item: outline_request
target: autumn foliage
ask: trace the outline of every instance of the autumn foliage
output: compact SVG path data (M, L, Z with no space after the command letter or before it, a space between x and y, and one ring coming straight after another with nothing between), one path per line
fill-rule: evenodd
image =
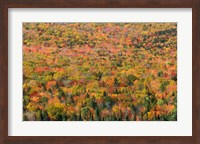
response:
M23 23L23 119L26 121L121 121L177 121L177 27L175 23Z

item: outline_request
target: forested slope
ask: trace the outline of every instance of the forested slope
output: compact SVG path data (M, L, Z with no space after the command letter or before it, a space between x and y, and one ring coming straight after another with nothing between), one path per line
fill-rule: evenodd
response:
M177 121L177 28L175 23L23 23L23 119L31 121L35 120L44 121L80 121L84 120L105 121L158 121L162 120L167 121Z

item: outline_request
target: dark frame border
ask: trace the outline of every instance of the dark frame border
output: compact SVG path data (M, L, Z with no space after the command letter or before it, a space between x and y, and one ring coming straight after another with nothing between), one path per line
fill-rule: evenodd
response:
M97 143L95 144L102 143L107 144L109 143L122 144L126 143L147 144L200 144L200 78L200 0L133 0L135 1L127 0L87 0L83 1L79 0L1 0L0 3L0 45L0 144L64 144L83 143L81 144L90 143L88 144ZM8 136L8 9L10 8L192 8L192 74L192 116L192 136L186 136L188 137L180 136L158 136L150 137L140 136L142 137L134 136L130 137L130 136L111 137L101 136L90 137L88 136L84 137L78 136L73 137L71 136L53 136L55 137L47 136L36 137L30 136Z

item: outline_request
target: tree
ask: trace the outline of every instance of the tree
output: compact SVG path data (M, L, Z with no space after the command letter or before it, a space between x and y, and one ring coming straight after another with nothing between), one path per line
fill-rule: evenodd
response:
M98 81L100 81L103 75L103 74L104 73L99 71L97 75Z
M90 98L90 96L87 92L85 98Z
M48 101L48 98L44 96L40 98L40 102L45 105Z
M169 82L165 81L161 83L163 84L160 85L160 89L163 93L166 89L166 85L167 87L168 83Z
M100 111L97 107L94 112L94 114L93 118L95 121L99 121L100 119Z
M116 120L120 121L118 120L122 120L122 115L121 111L118 106L113 106L112 108L112 112L113 112L116 119Z
M103 97L107 97L108 96L105 90L103 93Z
M47 111L45 110L43 110L42 113L42 120L44 121L48 121L49 120Z
M47 108L47 112L50 119L56 121L54 120L58 121L62 121L63 117L64 112L65 114L64 107L62 104L58 103L55 104L51 105L50 104Z
M132 84L133 86L134 81L138 79L137 77L132 74L129 74L127 77L127 84L131 86Z
M96 107L96 103L94 99L92 98L86 98L85 100L86 104L86 108L87 107L95 108Z
M117 78L115 76L114 81L114 86L117 87L119 86L119 82Z
M105 103L106 108L110 109L112 107L113 103L113 101L111 97L107 96L106 95L103 99L104 101L104 105Z
M116 88L114 92L114 94L119 94L119 92L117 88Z
M26 105L24 106L28 105L28 104L30 101L30 97L28 96L24 96L23 99L23 105Z
M38 110L38 106L35 102L31 102L25 107L31 112L36 112L34 111Z
M84 107L82 108L81 109L81 117L84 121L88 121L92 119L91 115L92 115L89 107Z
M39 109L36 113L36 119L37 121L41 121L42 119L42 111L40 110Z

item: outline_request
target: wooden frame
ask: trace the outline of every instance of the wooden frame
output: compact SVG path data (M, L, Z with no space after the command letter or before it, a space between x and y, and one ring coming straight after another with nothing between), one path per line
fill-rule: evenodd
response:
M1 32L0 39L0 90L0 144L24 144L28 143L39 144L51 144L58 143L56 144L73 143L114 143L118 144L125 143L156 144L158 143L163 144L167 143L180 144L200 144L200 102L199 104L200 98L200 66L200 24L200 0L167 0L169 1L161 0L137 0L133 1L129 0L105 0L97 1L89 0L85 1L77 0L42 0L44 1L36 0L1 0L0 9L1 16L0 19L0 28ZM175 136L175 137L164 136L160 137L136 137L106 137L102 136L98 137L57 137L49 137L45 136L39 137L32 137L26 136L24 137L8 136L8 8L192 8L192 55L193 53L192 62L192 85L193 83L192 92L193 92L192 99L192 136L188 137Z

